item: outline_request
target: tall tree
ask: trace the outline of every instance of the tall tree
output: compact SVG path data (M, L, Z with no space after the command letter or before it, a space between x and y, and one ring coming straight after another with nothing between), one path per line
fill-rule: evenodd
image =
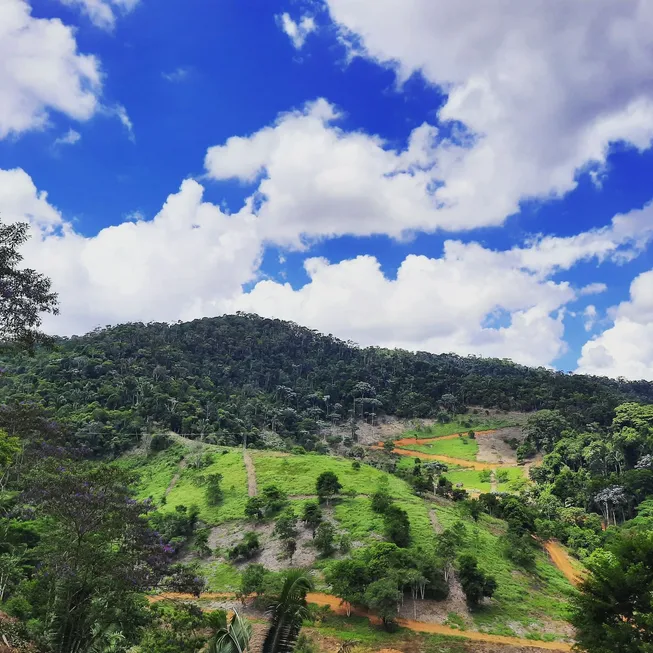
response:
M32 269L19 267L23 259L19 251L20 247L28 240L28 223L20 223L0 224L0 343L12 343L30 347L37 343L46 339L38 330L42 323L41 314L46 313L56 314L58 310L58 302L57 295L51 291L51 280Z
M41 563L34 579L24 590L32 606L32 615L43 623L47 646L55 653L86 653L106 631L118 623L133 623L129 613L138 614L142 592L156 587L167 570L169 557L157 534L150 528L146 516L151 506L134 500L129 489L131 478L125 471L110 466L48 458L34 470L27 481L25 500L44 519L42 539L35 552Z
M586 564L591 573L580 587L580 591L572 600L572 622L576 629L577 648L590 653L650 653L653 649L653 531L618 534L614 542L607 550L597 549Z

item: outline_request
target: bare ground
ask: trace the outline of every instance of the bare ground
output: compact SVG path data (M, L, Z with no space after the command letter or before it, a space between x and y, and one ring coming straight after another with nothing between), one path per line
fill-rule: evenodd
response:
M245 449L243 453L244 461L245 469L246 467L248 486L248 496L253 497L257 495L257 482L255 468L250 452Z
M380 441L390 439L396 439L408 430L414 427L418 422L426 426L429 426L435 423L434 419L407 420L391 416L384 416L379 422L373 426L364 422L357 422L358 429L357 433L358 437L358 444L365 445L377 444ZM326 431L326 435L337 435L341 437L349 436L351 432L350 428L346 425L341 425L337 426L330 426Z
M263 564L270 571L279 571L294 567L308 568L314 565L318 557L318 553L313 546L312 532L303 525L301 520L298 525L297 549L292 559L287 557L280 539L273 535L274 522L260 523L252 523L244 528L242 522L234 522L220 525L211 529L208 541L208 545L212 550L219 549L218 555L209 557L208 561L226 560L226 551L242 540L245 531L253 531L257 533L261 547L260 552L250 561L234 565L240 569L251 562ZM324 521L331 521L337 529L332 512L332 507L323 507Z
M508 444L506 440L515 439L523 441L525 434L520 426L501 428L478 437L476 439L479 448L477 456L478 461L511 465L517 465L516 451Z
M178 465L178 472L174 475L165 491L165 497L169 494L175 486L179 479L182 471L186 466L187 463L185 458L182 458Z

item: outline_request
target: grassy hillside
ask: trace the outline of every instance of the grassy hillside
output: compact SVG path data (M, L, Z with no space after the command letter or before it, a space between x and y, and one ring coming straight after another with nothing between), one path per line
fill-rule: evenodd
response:
M478 628L495 634L525 636L541 639L553 639L555 634L562 634L565 630L563 622L567 615L567 604L572 588L561 572L554 567L543 550L537 549L534 566L530 569L519 568L506 557L504 549L506 524L502 521L483 514L477 523L470 519L456 504L439 503L434 506L439 522L446 528L461 520L466 526L466 536L461 542L461 552L473 553L479 559L479 566L496 577L498 586L497 592L490 603L472 614L473 621Z
M550 639L562 637L565 633L562 623L570 586L541 550L537 552L535 565L532 570L521 569L507 558L503 549L504 522L484 515L474 523L460 505L444 501L433 503L415 495L408 483L397 477L365 464L356 470L349 459L314 454L296 455L270 451L250 450L259 489L273 483L287 493L291 505L299 514L305 502L314 499L316 478L324 471L335 472L343 486L342 496L329 507L323 506L327 519L333 522L338 534L347 534L355 548L383 540L384 519L371 509L370 495L382 486L409 515L412 547L433 551L437 541L436 529L449 527L458 520L465 524L466 534L458 552L470 552L477 556L480 567L496 576L498 584L496 596L489 604L470 614L448 614L447 623L484 630L491 633ZM139 477L137 489L140 497L151 497L163 512L169 512L179 505L198 505L201 519L212 529L211 542L216 548L214 554L200 561L211 591L237 591L244 565L231 563L225 556L228 548L240 540L246 531L254 529L262 540L263 552L254 560L278 570L289 565L281 556L279 543L272 534L273 523L269 520L256 524L245 519L244 511L248 492L247 474L242 449L205 445L201 451L213 454L212 463L200 470L192 466L198 451L193 443L176 445L154 455L134 454L123 457L119 463L133 470ZM318 558L313 550L310 535L300 524L299 548L295 564L306 564L316 569L319 589L329 591L319 573L331 560ZM213 473L223 474L224 501L218 506L207 505L202 477ZM483 482L475 470L453 469L447 475L453 483L462 482L481 491L490 491L489 483ZM503 486L509 488L510 478Z

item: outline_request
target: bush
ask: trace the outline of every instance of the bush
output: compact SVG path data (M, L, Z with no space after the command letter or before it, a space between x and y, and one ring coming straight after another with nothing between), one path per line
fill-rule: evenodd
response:
M459 579L468 603L472 606L478 605L484 597L491 597L494 593L497 587L495 577L486 574L478 568L478 564L476 558L470 554L464 554L459 557L458 563L459 565Z
M371 500L371 507L373 511L380 514L384 514L387 510L392 504L392 499L388 492L385 488L380 488L372 495Z
M295 539L298 535L296 527L297 525L297 517L292 508L289 508L279 516L275 524L275 527L273 533L281 539L286 540Z
M313 538L315 538L316 531L322 520L322 511L317 502L309 502L304 505L302 520L308 528L310 528L312 532Z
M490 470L485 469L480 471L479 472L479 481L483 483L487 483L491 482L491 475L492 475Z
M506 536L503 544L505 556L520 566L527 568L532 567L535 561L535 552L531 537L527 534L519 535L514 532L509 531Z
M208 505L215 506L221 503L224 497L223 491L221 487L221 482L223 478L222 474L216 473L217 474L212 474L206 477L206 498Z
M351 549L351 538L346 534L342 534L339 539L338 549L341 554L348 554Z
M260 544L258 536L255 532L247 532L240 543L236 545L230 550L228 556L231 561L248 560L255 556L260 549Z
M266 579L268 572L264 566L260 564L249 564L244 570L241 579L241 583L240 594L242 599L252 594L259 594L263 593Z
M385 510L384 517L385 533L387 538L399 547L406 548L410 543L410 522L406 511L395 505L391 505Z
M261 497L255 496L249 498L246 503L244 511L246 516L252 519L262 519L264 515L265 507L265 502Z
M314 542L316 548L323 557L329 557L334 551L334 544L335 530L333 526L330 522L322 522L317 529Z
M358 460L354 460L352 463L352 469L355 471L359 471L361 468L361 464Z
M166 434L158 433L152 436L149 447L150 452L155 453L162 451L168 448L171 444L171 440Z

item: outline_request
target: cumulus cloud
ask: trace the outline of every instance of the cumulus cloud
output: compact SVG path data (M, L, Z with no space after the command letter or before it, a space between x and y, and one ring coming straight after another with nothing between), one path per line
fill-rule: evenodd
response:
M583 346L578 364L578 372L597 375L618 376L636 380L644 379L653 381L653 269L636 277L630 286L630 299L622 303L611 311L614 320L613 325L588 342Z
M54 142L54 146L69 145L73 145L81 140L81 134L71 128L62 136L57 138Z
M528 254L545 248L546 238L534 239L525 247L496 251L473 242L446 240L442 257L408 256L400 265L395 278L384 273L375 257L362 256L336 263L313 257L304 263L310 281L300 288L260 277L260 260L266 243L285 241L287 233L277 239L248 204L232 216L202 199L204 188L196 181L186 179L152 220L136 214L90 238L81 234L52 205L23 170L0 171L0 213L7 221L28 220L34 236L25 247L26 262L49 275L61 297L61 316L47 319L48 330L63 334L80 333L99 326L132 320L177 320L244 310L288 319L362 343L436 352L449 351L507 357L531 365L549 365L565 351L563 316L582 291L575 291L569 283L550 278L560 270L556 262ZM604 239L594 233L596 258L605 257ZM589 248L570 248L578 258L588 259ZM641 212L619 217L619 225ZM563 250L567 244L563 238L558 244ZM624 307L622 314L632 319Z
M65 5L79 8L86 14L94 25L100 28L110 30L114 28L116 20L116 12L124 14L130 12L138 4L140 0L58 0Z
M47 126L49 112L56 111L76 120L89 120L98 109L98 98L102 87L99 63L93 56L78 53L73 30L56 19L39 19L32 17L30 8L25 0L4 0L0 4L0 108L0 139Z
M346 132L339 127L340 111L324 99L318 99L295 111L281 114L274 124L247 136L231 137L223 144L208 148L204 165L209 177L216 180L236 179L257 186L247 203L259 217L266 237L296 248L311 240L348 234L359 236L384 234L400 239L414 231L454 230L489 224L485 213L479 212L462 222L439 203L433 180L432 158L438 135L437 129L428 125L419 126L411 134L406 147L401 150L389 149L380 137L360 132ZM514 250L515 264L544 270L567 269L580 260L593 257L617 259L624 262L637 256L653 237L653 205L641 210L615 216L610 224L570 237L539 236L525 247Z
M502 223L507 216L518 211L522 199L558 197L574 188L579 171L602 171L610 144L621 140L638 149L650 148L653 131L653 4L647 0L579 2L575 1L463 0L453 3L447 0L324 0L344 42L351 44L352 52L394 67L401 82L417 71L448 94L437 118L455 127L454 132L466 134L462 142L447 138L426 150L436 188L432 195L445 216L442 223L463 228Z
M316 30L317 26L313 17L308 15L302 16L298 22L295 22L288 13L283 13L281 16L277 17L280 27L289 38L294 48L298 50L302 48L308 35Z
M508 356L520 362L535 365L548 364L564 352L562 308L576 297L567 282L543 281L532 273L512 267L509 256L485 249L479 245L448 241L442 258L409 255L401 264L394 280L385 276L378 261L374 257L364 256L334 264L323 259L309 258L304 265L311 281L299 290L270 280L260 281L249 293L241 295L232 305L233 309L252 311L291 320L368 345L376 345L437 352L447 351L503 357ZM508 324L501 324L503 314L508 316Z
M50 276L61 301L61 315L55 318L46 317L45 326L49 331L67 335L86 331L99 326L133 320L167 320L188 319L225 312L224 301L241 292L242 285L255 278L261 252L254 217L250 215L226 215L218 207L202 201L203 187L195 181L184 181L179 191L169 197L160 212L152 220L132 219L102 230L94 237L83 236L49 203L45 193L39 193L30 177L22 170L0 171L0 211L4 221L28 220L32 226L32 239L24 246L25 262Z
M579 290L579 295L593 295L600 294L606 292L608 288L606 284L602 283L592 283L585 286Z

